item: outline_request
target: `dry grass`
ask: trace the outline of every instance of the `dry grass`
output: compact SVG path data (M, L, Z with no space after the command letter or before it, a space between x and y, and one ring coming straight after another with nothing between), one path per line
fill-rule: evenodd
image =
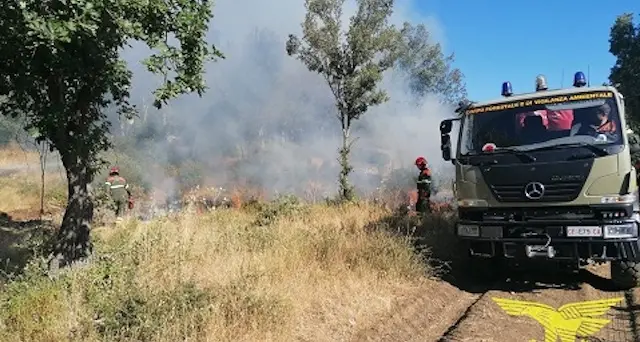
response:
M15 145L0 150L0 199L0 211L8 214L17 219L32 219L38 217L40 208L41 183L40 176L40 164L38 152L33 151L27 151ZM45 174L45 192L44 205L45 213L51 215L59 214L64 208L66 201L66 180L63 174L57 171L49 170Z
M395 297L424 285L429 272L420 256L412 251L410 242L369 226L387 214L381 210L367 205L353 205L340 208L313 205L294 215L285 215L274 219L270 225L260 227L253 225L259 214L229 209L202 216L183 216L176 219L146 223L130 221L115 228L96 229L98 251L94 260L87 265L72 270L53 281L39 276L38 269L26 272L23 279L13 282L1 296L0 303L0 340L5 341L107 341L214 341L297 340L330 341L347 339L361 327L365 327L387 311Z
M6 177L0 177L0 205L0 212L4 212L9 214L15 218L32 218L37 217L40 207L40 195L41 185L40 180L32 175L23 173L16 173ZM45 177L45 212L50 213L58 213L63 210L66 202L66 185L59 174L47 174Z
M0 149L0 165L5 166L18 165L23 166L27 165L32 166L36 171L39 166L39 154L29 151L27 151L16 144L11 144L4 148Z
M21 274L0 287L0 341L257 341L331 341L352 339L360 330L377 325L398 299L409 293L428 291L434 282L428 278L432 273L422 254L415 251L410 239L388 233L407 223L389 219L390 212L378 206L360 203L339 207L320 205L306 206L289 197L270 204L258 201L243 203L242 198L260 198L235 188L232 209L215 210L203 215L183 215L144 223L132 219L120 225L94 228L95 255L88 263L66 270L56 278L43 277L46 266L42 258L33 258ZM23 165L29 160L30 170L22 169L0 179L0 209L17 219L34 218L39 210L39 168L37 154L14 150L0 152L0 165ZM62 210L66 197L64 179L57 174L47 174L46 208L52 212Z

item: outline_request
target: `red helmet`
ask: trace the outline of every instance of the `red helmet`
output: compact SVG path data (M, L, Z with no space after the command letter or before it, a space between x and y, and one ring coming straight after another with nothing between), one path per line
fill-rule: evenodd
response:
M418 166L422 165L426 165L427 163L426 159L423 157L418 157L415 162L415 165Z
M114 166L110 168L110 174L117 173L119 173L119 168L116 166Z

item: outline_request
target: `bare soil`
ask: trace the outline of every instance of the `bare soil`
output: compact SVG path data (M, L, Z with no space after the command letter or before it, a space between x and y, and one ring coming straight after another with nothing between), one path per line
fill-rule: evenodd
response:
M381 316L379 320L355 334L353 341L436 341L446 332L453 323L460 319L471 305L480 298L480 294L462 292L447 282L441 281L434 282L415 292L404 296L394 304L386 315Z
M617 306L612 307L603 318L612 320L603 329L586 341L609 341L614 342L639 341L640 322L637 318L640 314L640 289L626 292L612 291L609 282L609 265L590 266L576 274L558 271L546 272L538 270L512 274L512 278L505 279L487 287L483 292L481 283L473 288L466 287L466 291L444 282L439 282L427 292L415 293L395 305L379 322L356 334L356 341L434 341L503 342L544 341L544 331L542 326L531 318L510 316L494 302L493 297L536 302L546 304L556 308L568 303L611 298L623 298Z
M553 281L545 278L545 274L538 273L537 277L540 281L531 280L531 276L518 279L512 279L504 284L504 289L487 291L477 303L470 309L468 314L455 329L441 339L441 341L472 341L499 342L544 341L544 328L532 318L522 316L518 317L510 316L494 302L493 298L503 298L542 303L557 308L567 303L614 298L623 298L619 304L610 309L604 318L612 321L587 341L639 341L636 329L640 327L638 320L634 317L640 312L636 301L640 300L640 289L626 292L610 291L608 265L601 265L596 267L589 267L576 275L555 274Z

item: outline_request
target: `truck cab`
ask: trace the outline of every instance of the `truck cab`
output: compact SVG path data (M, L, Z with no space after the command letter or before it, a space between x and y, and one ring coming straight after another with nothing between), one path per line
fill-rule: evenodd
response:
M440 126L442 157L455 165L455 195L457 203L457 219L455 233L458 239L467 245L469 257L488 260L505 259L515 260L532 259L573 263L578 267L591 263L611 262L612 280L616 285L627 288L636 286L640 277L640 244L638 236L639 220L636 174L630 154L638 151L638 136L627 126L623 97L614 86L588 87L583 72L576 72L572 88L548 90L543 76L537 76L535 92L514 95L509 81L502 85L502 98L480 103L461 103L457 111L458 117L442 121ZM456 150L451 152L452 121L460 121Z

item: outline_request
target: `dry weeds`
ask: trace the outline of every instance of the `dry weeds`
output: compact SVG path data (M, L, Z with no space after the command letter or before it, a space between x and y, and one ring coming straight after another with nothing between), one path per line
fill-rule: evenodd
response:
M202 216L184 215L172 220L143 223L132 220L113 228L100 228L94 231L99 240L96 260L86 266L75 269L53 281L26 273L25 278L10 284L1 301L5 301L0 312L0 337L5 341L117 340L175 341L184 339L201 341L238 340L296 340L331 341L349 339L357 330L368 326L389 310L394 300L403 294L425 286L429 272L423 261L412 249L410 243L381 230L371 229L370 225L386 213L372 206L352 205L340 208L317 206L309 208L305 215L285 216L264 227L254 227L255 214L229 209Z
M12 218L24 220L38 218L40 209L41 183L41 172L38 152L25 150L16 145L12 145L7 148L0 150L0 199L0 212L9 214ZM63 211L66 200L66 180L63 173L56 171L48 170L45 174L45 191L44 206L45 214L50 216L58 214Z
M54 278L43 276L46 266L42 258L33 258L21 275L0 288L0 341L257 341L331 341L352 339L380 324L380 320L407 300L407 294L431 292L442 285L429 278L432 272L422 255L414 250L410 240L388 232L396 229L387 219L390 212L378 206L360 203L337 207L322 205L305 206L292 202L265 204L258 200L261 194L239 188L233 189L232 208L196 215L185 213L147 223L130 219L119 225L94 228L96 251L92 260L66 271ZM0 205L0 210L18 218L34 218L39 208L39 167L36 154L31 153L32 171L22 171L0 178L0 195L5 199ZM57 174L47 174L46 208L51 211L62 211L66 196L64 179ZM20 152L0 150L0 163L18 163Z

